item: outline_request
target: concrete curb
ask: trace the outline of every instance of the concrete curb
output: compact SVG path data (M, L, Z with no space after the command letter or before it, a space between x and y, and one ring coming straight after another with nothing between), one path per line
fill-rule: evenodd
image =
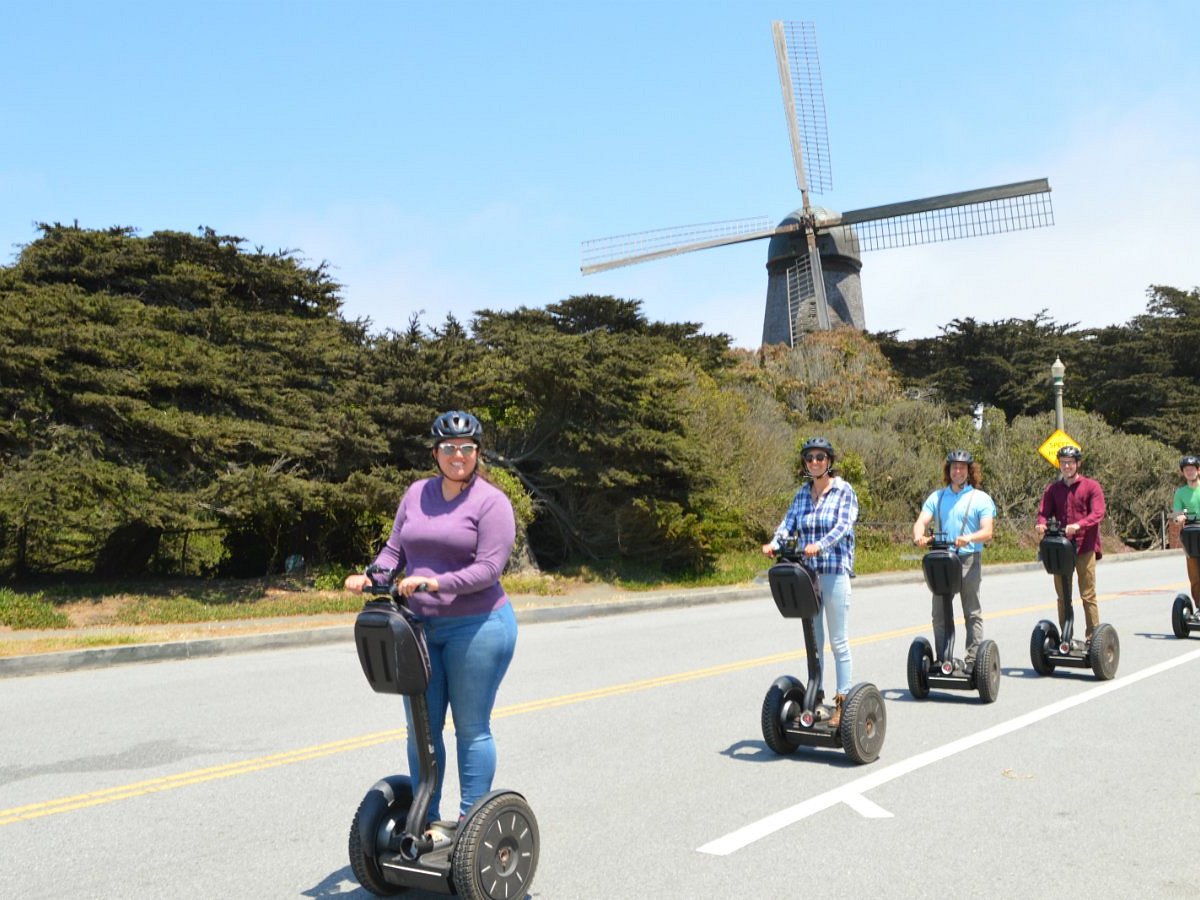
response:
M292 648L353 641L353 627L351 623L256 633L108 647L0 658L0 678L60 673L137 663L204 658L233 653ZM749 586L685 589L680 591L614 595L610 600L559 605L532 605L536 600L520 598L514 603L519 624L556 622L698 605L762 600L769 591L764 579ZM853 581L857 585L882 585L920 582L924 576L917 569L860 576ZM1104 558L1105 564L1179 553L1179 549L1110 555ZM985 567L990 572L1041 571L1040 562L999 564Z

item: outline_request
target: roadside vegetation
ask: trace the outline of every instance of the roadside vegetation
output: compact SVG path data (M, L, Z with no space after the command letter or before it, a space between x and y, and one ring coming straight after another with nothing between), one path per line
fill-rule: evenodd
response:
M0 277L0 629L55 630L88 623L124 628L352 611L360 601L339 591L343 576L371 559L388 532L398 498L410 482L431 473L426 429L437 412L457 406L475 411L486 424L485 460L491 476L514 502L519 542L504 583L511 594L557 594L600 582L625 590L748 583L766 568L756 549L772 533L802 478L798 448L807 437L823 434L838 448L838 467L860 497L859 573L918 567L908 530L952 446L972 450L999 511L989 561L1032 560L1031 517L1053 470L1035 451L1055 428L1047 374L1056 355L1067 363L1067 432L1085 448L1084 471L1105 485L1112 545L1144 550L1163 545L1162 515L1177 481L1177 459L1200 428L1200 290L1151 287L1145 314L1122 325L1084 330L1046 317L988 323L955 318L938 337L913 340L846 329L803 335L793 348L738 349L694 323L650 322L637 301L590 294L508 311L475 309L469 318L376 333L368 322L347 320L328 264L310 265L293 251L267 252L211 230L139 234L129 227L94 230L47 224Z

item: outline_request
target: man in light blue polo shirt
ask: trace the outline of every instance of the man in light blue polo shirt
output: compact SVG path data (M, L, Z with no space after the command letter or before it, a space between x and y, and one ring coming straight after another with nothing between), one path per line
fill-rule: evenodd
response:
M964 662L967 674L972 672L977 648L983 637L983 621L979 596L981 577L980 559L984 544L992 538L995 505L991 497L979 488L982 479L980 467L968 450L956 449L948 453L943 469L944 487L929 494L913 527L913 541L917 546L926 547L932 540L925 532L932 522L934 534L943 535L956 549L963 563L962 583L960 595L966 624L967 642ZM940 654L945 638L945 626L942 599L935 595L932 599L932 619L936 647Z

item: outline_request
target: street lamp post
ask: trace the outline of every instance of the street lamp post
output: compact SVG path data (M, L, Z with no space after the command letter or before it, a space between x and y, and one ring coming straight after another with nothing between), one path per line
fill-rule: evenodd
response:
M1057 430L1064 430L1063 397L1065 366L1057 355L1055 360L1051 367L1052 383L1054 394L1056 425Z

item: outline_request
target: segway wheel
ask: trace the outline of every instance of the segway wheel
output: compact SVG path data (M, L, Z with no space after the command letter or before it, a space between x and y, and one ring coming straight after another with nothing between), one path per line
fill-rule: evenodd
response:
M1030 650L1031 665L1036 673L1043 676L1052 674L1055 669L1055 663L1048 658L1048 648L1057 646L1059 639L1058 629L1054 624L1046 620L1042 620L1035 627L1031 635Z
M804 685L792 676L781 676L772 685L764 698L761 715L761 724L764 741L771 750L780 755L792 754L797 748L788 739L784 731L784 725L790 715L789 707L796 706L795 698L803 695Z
M493 797L472 813L462 825L452 861L452 877L456 893L468 900L509 900L525 897L529 892L536 870L539 854L539 829L533 811L523 797L516 793L506 792Z
M991 640L985 640L980 642L976 652L975 666L973 671L977 690L982 703L992 703L997 699L1000 683L1000 658L997 644Z
M886 733L886 711L883 699L875 684L863 683L853 687L843 703L843 712L839 730L844 751L851 760L858 764L870 763L878 758Z
M1089 663L1097 679L1102 680L1111 680L1115 675L1119 664L1120 652L1118 635L1115 628L1105 623L1100 623L1093 632L1089 649Z
M1187 638L1191 632L1187 619L1192 615L1192 604L1190 598L1184 594L1178 594L1174 601L1171 618L1172 628L1175 637L1180 639Z
M403 830L406 817L413 798L411 784L408 776L390 776L375 784L361 802L351 825L349 836L349 858L354 876L365 890L379 896L393 896L407 891L406 887L390 884L383 878L378 862L379 848L387 848L393 833Z
M909 691L913 698L919 700L927 698L929 691L928 675L933 659L932 649L928 640L923 637L917 637L910 645L907 668L907 676Z

